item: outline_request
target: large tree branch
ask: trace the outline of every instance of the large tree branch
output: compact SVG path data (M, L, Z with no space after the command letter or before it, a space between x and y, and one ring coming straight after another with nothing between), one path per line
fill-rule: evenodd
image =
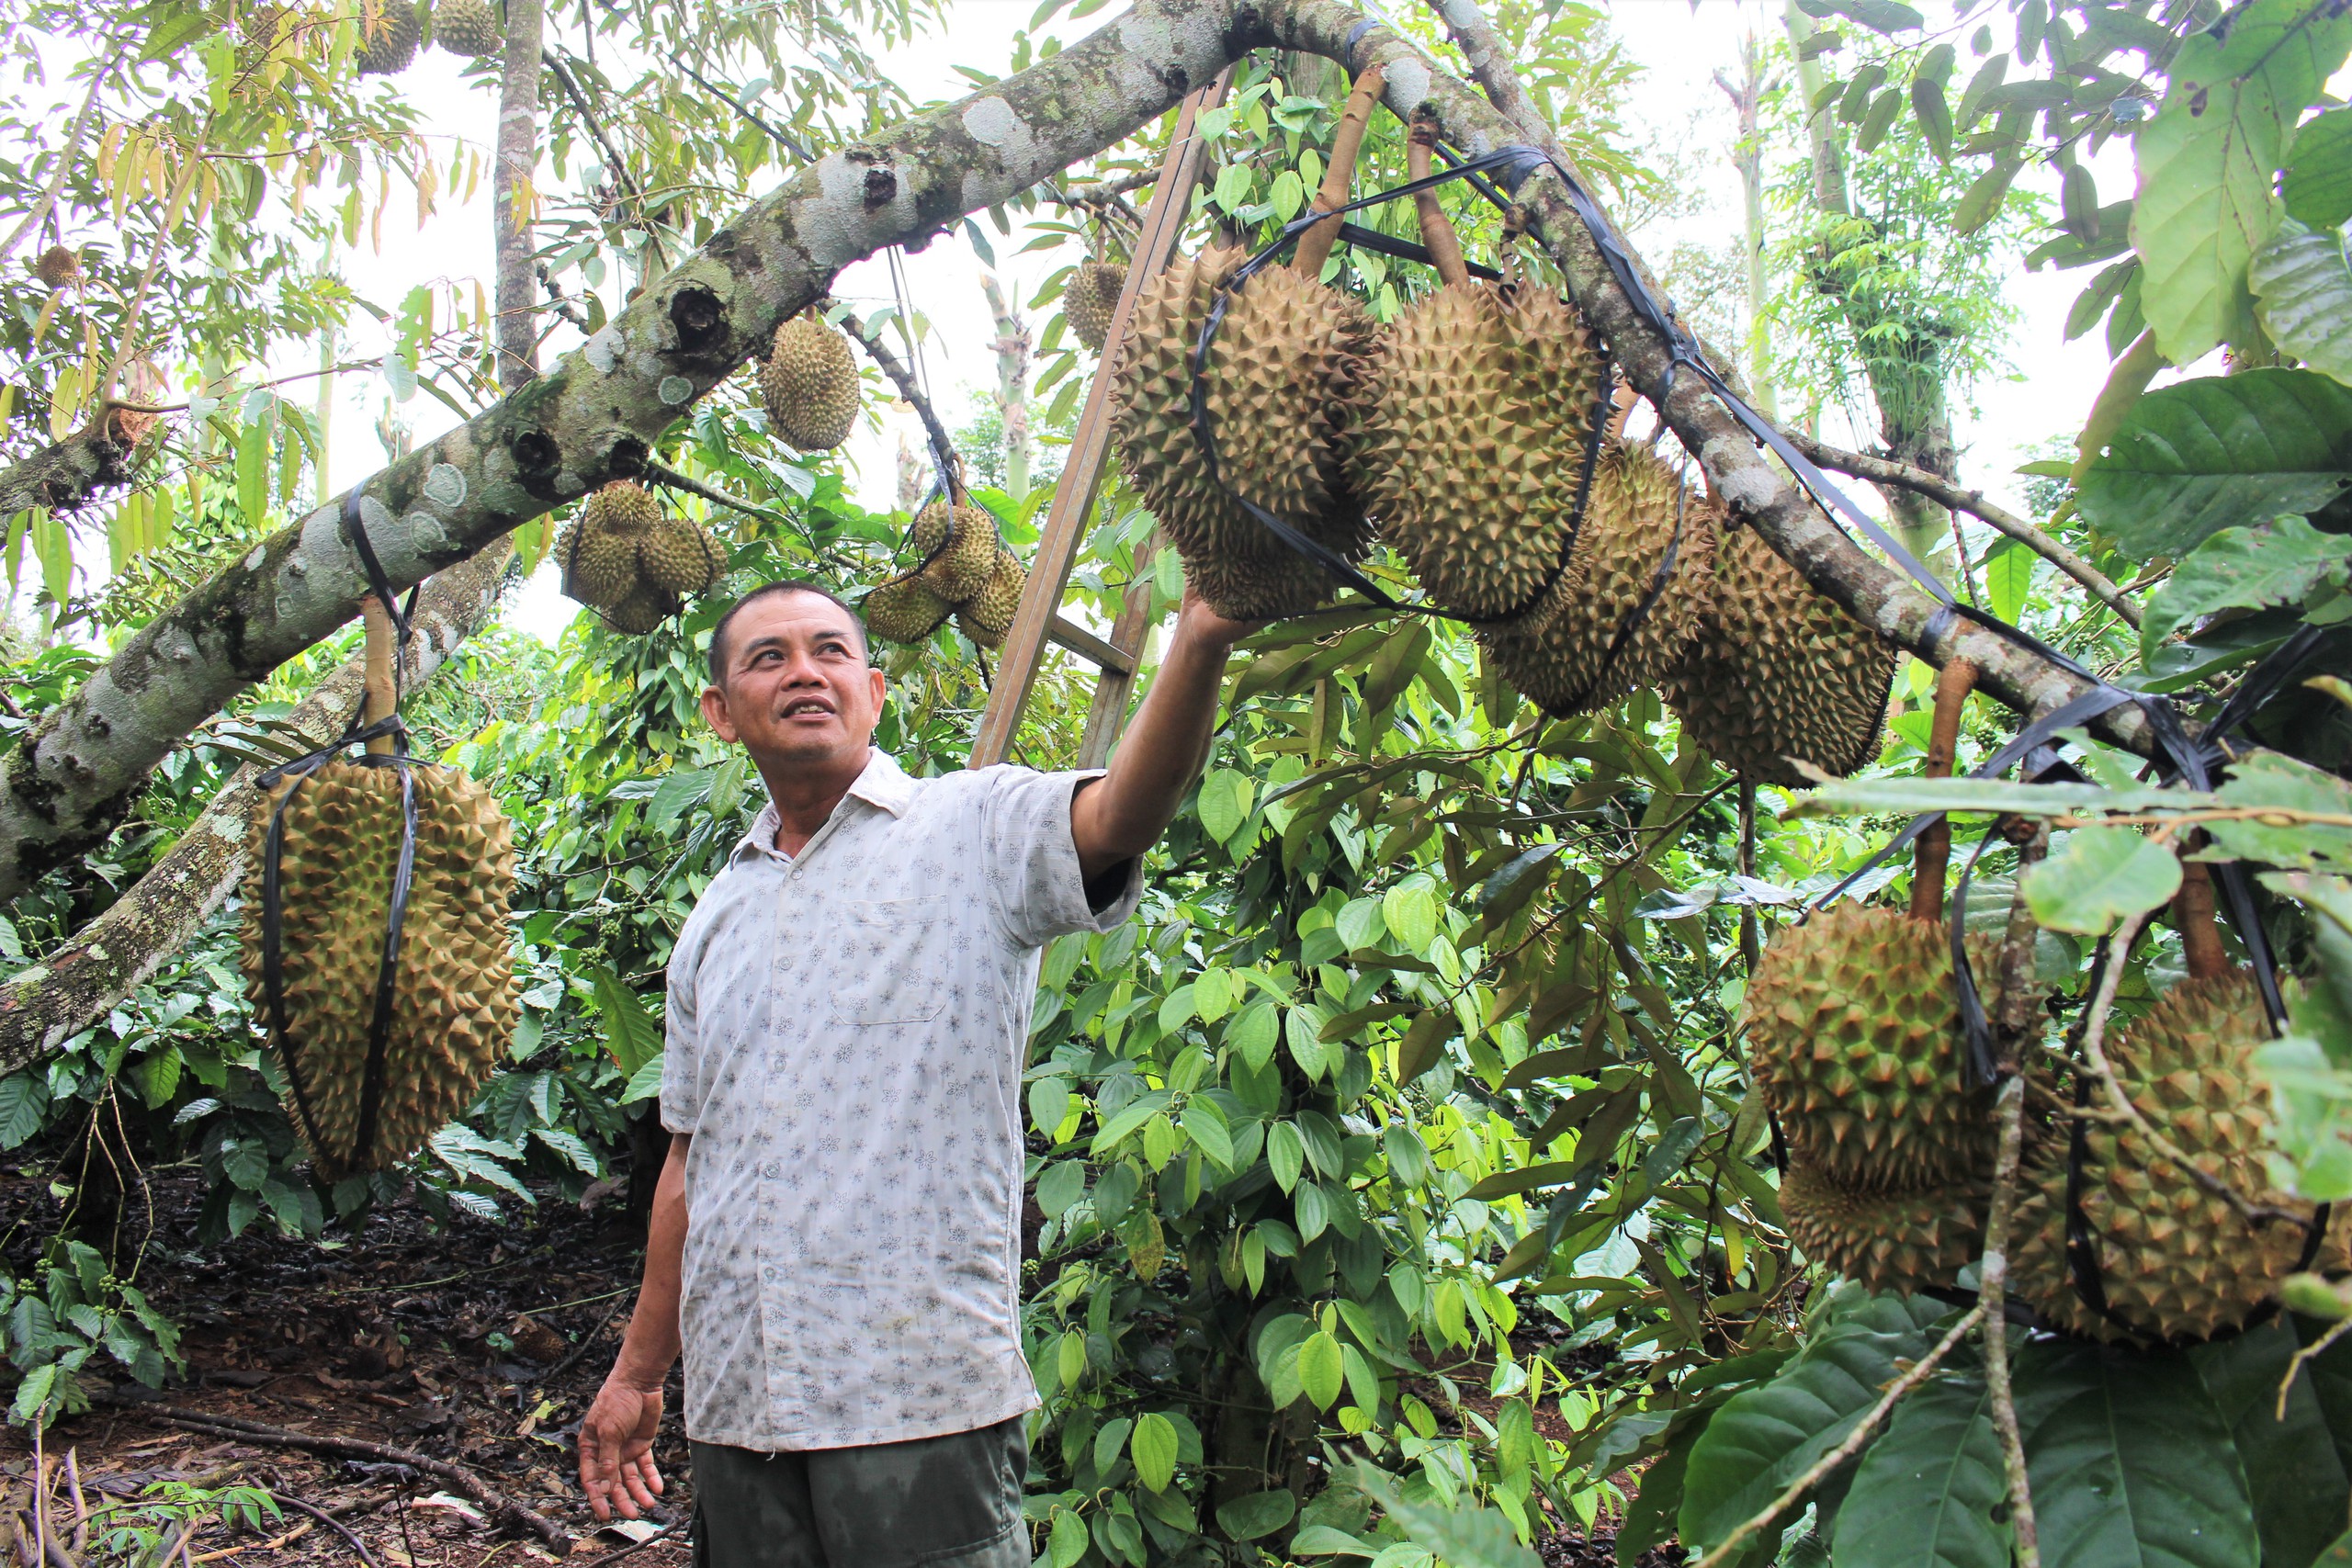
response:
M691 404L771 340L776 326L822 294L839 269L891 243L923 243L956 222L1128 137L1263 37L1256 16L1231 1L1147 0L1072 48L973 96L827 155L749 208L548 373L360 485L360 513L395 588L410 585L610 479L632 476ZM156 761L249 683L334 631L355 615L365 581L330 505L267 539L140 632L27 736L0 775L0 898L12 897L45 870L97 840L127 810Z
M0 470L0 516L9 516L31 507L44 507L53 512L76 510L102 490L129 482L131 476L130 460L136 444L120 438L111 408L78 431Z

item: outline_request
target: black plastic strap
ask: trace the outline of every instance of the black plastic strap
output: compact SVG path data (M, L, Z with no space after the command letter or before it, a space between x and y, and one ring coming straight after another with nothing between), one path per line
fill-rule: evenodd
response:
M1433 265L1434 258L1426 246L1417 242L1397 238L1350 222L1342 221L1339 236L1341 243L1398 259ZM1464 260L1464 265L1472 276L1489 281L1502 281L1504 275L1499 269L1482 264Z

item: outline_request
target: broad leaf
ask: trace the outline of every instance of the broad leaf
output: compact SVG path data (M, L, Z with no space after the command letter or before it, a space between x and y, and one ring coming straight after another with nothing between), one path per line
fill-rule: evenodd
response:
M2249 1483L2264 1562L2280 1568L2311 1562L2326 1548L2352 1508L2352 1485L2330 1439L2328 1427L2310 1380L2299 1376L2289 1390L2284 1419L2278 1414L2278 1393L2299 1346L2293 1329L2276 1319L2238 1336L2196 1348L2188 1356L2229 1427Z
M2130 828L2087 827L2072 831L2052 853L2027 874L2024 890L2027 905L2044 928L2086 935L2102 935L2124 918L2164 905L2178 891L2182 875L2179 862L2170 850Z
M2187 1359L2172 1352L2123 1352L2075 1342L2044 1341L2026 1346L2017 1363L2018 1412L2028 1463L2044 1568L2246 1568L2261 1560L2247 1479L2228 1427Z
M2315 228L2335 227L2352 220L2352 107L2334 109L2303 123L2294 134L2280 189L2288 215Z
M2352 389L2308 370L2259 370L2235 376L2195 378L2147 394L2135 402L2107 449L2088 465L2077 496L2082 516L2135 558L2182 555L2220 529L2286 514L2309 514L2352 485Z
M1989 1392L1979 1376L1938 1378L1912 1393L1898 1406L1886 1431L1866 1450L1853 1482L1836 1516L1832 1562L1840 1565L1903 1564L1912 1568L2007 1568L2010 1533L1995 1517L2007 1491L1999 1443L1992 1423Z
M1272 1533L1287 1525L1296 1513L1296 1498L1288 1490L1274 1490L1248 1495L1227 1502L1216 1508L1217 1522L1226 1534L1237 1540L1255 1540Z
M2322 770L2272 752L2258 752L2233 765L2217 795L2222 805L2296 814L2308 819L2274 818L2278 826L2256 818L2215 819L2208 829L2220 855L2260 862L2275 867L2352 874L2352 828L2342 824L2352 813L2352 786Z
M2312 229L2289 219L2253 261L2249 276L2261 324L2275 344L2311 368L2352 384L2352 254L2344 232L2333 228Z
M1165 1490L1172 1478L1179 1452L1179 1439L1175 1427L1166 1415L1148 1412L1136 1420L1130 1441L1130 1451L1137 1474L1147 1487L1155 1492Z
M662 1043L661 1028L631 990L611 969L600 967L592 972L593 989L604 1024L607 1047L620 1071L633 1079L649 1061L661 1054Z
M2317 530L2301 517L2287 516L2256 526L2226 528L2211 536L2188 555L2149 600L2142 630L2143 660L2182 624L2225 608L2254 608L2298 602L2340 570L2352 550L2352 539Z
M1354 1474L1355 1483L1377 1501L1391 1521L1402 1529L1409 1539L1452 1568L1540 1568L1541 1561L1534 1551L1521 1543L1508 1520L1498 1512L1469 1503L1450 1509L1436 1504L1411 1500L1394 1478L1359 1461Z

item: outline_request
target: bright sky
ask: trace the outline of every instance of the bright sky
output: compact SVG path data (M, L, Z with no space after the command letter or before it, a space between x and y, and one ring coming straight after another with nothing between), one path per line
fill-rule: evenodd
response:
M1657 255L1678 237L1715 243L1739 228L1738 186L1727 152L1736 131L1726 102L1709 79L1715 69L1735 72L1740 40L1751 28L1778 27L1778 10L1743 0L1615 0L1608 14L1646 75L1634 94L1634 117L1679 130L1694 104L1703 107L1700 137L1713 154L1708 211L1676 231L1637 237ZM2017 378L1978 389L1979 411L1959 421L1964 478L2015 503L2023 449L2079 426L2109 367L2097 333L2070 345L2060 342L2064 313L2088 276L2083 272L2029 275L2018 269L2008 288L2024 320L2009 348ZM993 380L992 326L980 289L981 264L960 235L905 259L911 304L932 322L923 357L944 418L960 424ZM360 293L389 307L422 277L487 271L490 245L488 178L469 205L444 197L440 211L420 229L389 214L380 255L363 247L347 266ZM1014 31L1027 24L1035 0L957 0L952 38L929 37L888 57L886 67L917 100L960 96L969 85L951 69L957 62L1003 68ZM404 82L427 111L429 132L485 145L494 130L495 91L461 83L451 57L435 51L421 57ZM879 407L846 448L855 492L870 505L890 505L900 432L921 445L912 415ZM349 386L334 416L331 451L334 483L345 484L384 462L373 424L386 396L380 380ZM545 565L508 610L512 624L548 638L557 635L577 608L556 590L552 569ZM876 260L845 272L836 290L865 310L892 299L890 277ZM1044 252L1015 257L1011 244L999 249L1013 298L1024 299L1063 258ZM425 440L452 422L444 406L421 393L401 408ZM2129 189L2128 149L2110 145L2096 168L2105 190ZM361 355L381 350L363 330L351 348ZM1853 434L1831 424L1826 438L1854 446ZM577 339L567 330L552 341L559 351ZM608 304L617 303L618 279L607 279ZM452 266L453 260L475 257L478 267Z

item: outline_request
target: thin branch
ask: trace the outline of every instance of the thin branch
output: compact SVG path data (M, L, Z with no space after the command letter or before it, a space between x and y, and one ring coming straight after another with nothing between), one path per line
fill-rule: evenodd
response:
M790 520L780 513L752 505L728 495L656 460L649 458L644 461L644 474L667 487L680 490L711 502L782 526L791 527Z
M380 1564L359 1536L324 1509L304 1498L280 1491L272 1491L271 1495L277 1501L307 1514L344 1537L367 1568L382 1568Z
M876 334L872 334L854 311L844 310L840 321L892 381L917 413L924 426L944 483L960 483L961 460L944 426L910 369ZM817 302L820 310L829 314L839 302L829 297Z
M627 162L614 142L565 62L552 51L542 47L541 59L554 75L607 158L614 177L637 208L639 229L645 234L661 266L666 269L670 263L647 207L644 193L628 173Z
M1999 1141L1993 1190L1987 1214L1977 1314L1983 1322L1985 1378L2000 1443L2018 1568L2040 1568L2037 1529L2023 1445L2011 1387L2006 1314L2008 1235L2018 1188L2021 1157L2026 1082L2023 1073L2014 1073L2003 1083L1995 1106L1999 1123Z
M88 91L62 147L56 152L57 163L52 175L19 225L0 245L0 260L4 260L47 220L68 176L82 165L80 152L103 86L122 58L118 52L94 72ZM110 35L100 47L112 43Z
M1850 452L1826 445L1794 429L1786 433L1794 447L1820 466L1878 484L1892 485L1917 492L1957 512L1965 512L2037 553L2070 577L2135 629L2141 625L2141 611L2114 582L2072 549L2034 525L1988 501L1981 491L1962 487L1953 480L1923 468L1877 456Z
M1814 1487L1862 1449L1903 1397L1928 1379L1946 1357L1984 1316L1986 1308L1981 1302L1964 1314L1928 1354L1897 1378L1838 1446L1821 1457L1759 1512L1742 1523L1695 1563L1692 1568L1719 1568L1738 1554L1737 1549L1752 1535L1768 1526Z
M1046 187L1052 198L1062 205L1080 207L1097 207L1119 204L1122 197L1153 184L1157 177L1157 169L1144 169L1102 182L1088 185L1051 186Z
M811 151L786 133L763 119L741 100L705 77L681 58L674 62L699 85L733 108L748 121L805 164L814 163L817 157Z

